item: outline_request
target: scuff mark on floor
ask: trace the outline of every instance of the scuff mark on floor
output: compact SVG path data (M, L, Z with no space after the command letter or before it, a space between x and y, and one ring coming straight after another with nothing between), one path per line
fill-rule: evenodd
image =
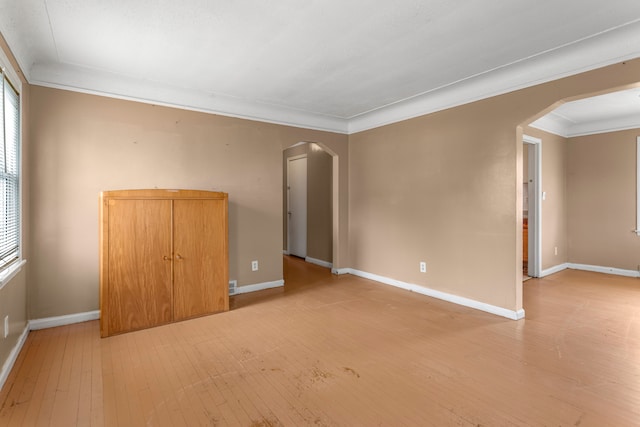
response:
M343 367L343 369L344 371L353 375L357 377L358 378L360 378L360 374L353 369L348 367Z

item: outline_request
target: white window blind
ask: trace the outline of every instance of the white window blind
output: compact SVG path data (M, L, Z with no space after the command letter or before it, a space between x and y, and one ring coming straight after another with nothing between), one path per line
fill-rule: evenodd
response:
M19 179L20 103L19 95L2 72L2 96L0 102L0 128L1 132L0 163L0 270L19 259L20 249L20 212Z

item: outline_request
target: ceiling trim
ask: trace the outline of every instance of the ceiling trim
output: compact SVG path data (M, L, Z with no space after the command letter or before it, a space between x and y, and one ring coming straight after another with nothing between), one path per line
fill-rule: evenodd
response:
M530 127L534 128L553 134L566 138L568 138L569 129L566 123L562 122L555 117L553 117L553 112L544 116L529 124Z
M346 119L317 114L275 105L252 102L242 99L208 92L170 86L156 82L63 64L35 64L29 74L29 84L72 91L177 108L269 123L346 134L348 129L348 123Z
M620 117L612 119L588 123L580 124L571 127L568 136L569 138L574 137L620 131L632 129L640 129L640 117L634 116L628 116L626 117Z
M568 125L557 120L552 113L542 117L529 125L534 128L566 138L576 137L635 129L640 129L640 117L633 115L613 118L605 120L593 121L585 123L574 124Z
M525 59L413 97L352 118L349 122L349 134L359 132L461 105L577 74L639 57L640 53L640 22L635 22Z
M229 96L166 85L146 80L67 65L53 64L35 64L28 72L27 79L31 84L184 109L276 124L347 134L355 133L386 125L480 100L635 58L640 57L640 22L635 22L593 36L445 86L350 118L333 117L276 105L263 104Z

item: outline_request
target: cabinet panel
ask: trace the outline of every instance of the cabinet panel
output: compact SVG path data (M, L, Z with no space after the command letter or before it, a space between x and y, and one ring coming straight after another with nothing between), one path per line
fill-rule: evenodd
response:
M108 310L105 314L109 335L170 322L172 302L171 279L171 200L118 200L108 200L108 289L106 294Z
M188 200L174 200L174 320L178 320L228 310L228 268L226 199Z
M101 192L100 209L100 279L101 337L168 323L174 321L228 310L228 231L227 209L228 197L226 193L197 190L118 190Z

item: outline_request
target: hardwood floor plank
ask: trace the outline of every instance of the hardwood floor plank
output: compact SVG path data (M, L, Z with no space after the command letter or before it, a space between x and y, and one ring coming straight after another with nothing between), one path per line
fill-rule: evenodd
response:
M154 403L151 415L147 415L147 421L152 420L155 425L176 426L185 426L186 422L179 406L174 397L174 389L171 385L169 376L167 373L167 368L162 362L161 353L163 353L165 348L163 341L158 338L159 331L153 330L145 330L134 333L139 351L142 351L146 358L144 371L147 378L154 378L148 382L153 388ZM111 337L117 339L122 337Z
M18 358L10 376L8 377L7 382L10 386L5 386L1 395L4 408L0 413L0 425L20 425L26 416L42 366L46 349L40 340L34 337L34 340L25 343L23 350Z
M202 383L201 378L197 374L185 353L191 348L191 344L182 337L179 332L181 325L176 324L172 327L166 329L166 343L174 343L170 346L173 350L164 361L165 366L172 367L172 386L174 390L173 398L179 403L182 412L188 415L185 419L186 425L207 425L210 421L207 412L202 409L202 400L197 392L198 386Z
M89 329L88 337L91 349L91 363L90 367L91 371L91 395L90 418L90 425L96 427L107 425L105 421L104 412L104 396L102 368L103 362L103 341L94 339L99 335L99 322L87 322Z
M542 279L530 279L524 285L526 320L512 321L352 276L332 276L328 270L285 256L286 288L233 296L230 312L101 339L97 321L31 332L0 396L0 426L88 425L95 426L338 426L342 425L499 426L637 426L640 419L640 287L636 279L567 270Z
M75 336L81 337L81 331L82 325L75 324L70 326L60 366L60 370L53 400L53 404L50 419L51 424L58 425L75 425L77 422L77 415L79 400L79 391L81 372L81 349L82 343L80 339L74 339Z
M43 391L38 413L37 420L33 425L48 425L52 418L57 390L65 360L64 357L67 350L67 345L69 345L69 338L73 325L69 327L60 327L59 334L56 334L56 343L51 360L51 365L47 367L49 372L44 373L47 379L45 387Z
M25 400L25 411L22 420L15 425L36 425L36 421L42 405L45 400L45 394L51 368L53 364L53 357L59 344L60 338L64 332L63 328L55 328L51 329L30 332L27 342L33 338L34 343L39 345L29 346L27 351L32 352L35 356L33 360L34 366L33 373L37 372L37 376L31 392L27 402Z
M211 359L215 353L221 350L220 345L208 349L209 343L214 332L204 326L208 323L194 319L193 326L188 328L181 324L177 324L174 333L183 340L182 347L184 351L184 362L189 370L187 386L191 394L200 401L203 410L202 414L205 418L205 422L213 424L236 425L241 425L230 406L226 402L228 397L225 393L225 389L219 386L218 372L207 368ZM217 357L212 365L217 367L219 363Z
M123 380L125 391L124 395L130 398L128 399L130 418L130 425L146 425L146 415L152 406L151 396L149 396L150 388L148 378L141 368L140 355L135 346L136 335L126 334L119 339L124 357L126 362L122 367L122 371L124 376Z
M103 340L101 348L101 373L103 389L103 418L105 426L118 425L118 418L116 406L116 395L117 391L113 361L113 354L112 350L113 342L108 340Z
M78 397L77 414L77 426L91 426L92 392L92 368L93 370L92 343L91 336L94 331L90 322L81 323L81 359L80 363L81 369L81 373Z

